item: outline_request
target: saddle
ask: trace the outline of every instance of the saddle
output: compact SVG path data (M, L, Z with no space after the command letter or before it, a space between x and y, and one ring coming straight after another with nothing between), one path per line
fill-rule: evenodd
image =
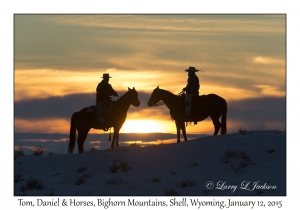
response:
M203 95L199 96L193 96L191 102L192 109L197 108L201 108L201 106L205 105L207 102L207 95ZM184 108L186 104L185 103L185 94L184 94L180 96L180 102L179 102L182 108Z
M196 96L192 97L192 107L199 108L200 108L206 104L207 102L207 95L202 95L200 96Z
M92 105L88 107L87 110L89 113L94 114L96 115L97 113L97 106L96 105Z
M87 106L87 111L90 113L94 114L98 114L97 113L96 105L92 105L88 107Z
M207 96L208 95L200 95L202 96L195 95L197 96L193 96L191 100L191 106L190 115L188 116L184 116L186 122L193 122L194 120L194 124L197 124L197 115L199 111L200 110L208 103ZM185 108L186 104L185 103L185 96L182 96L181 99L180 104L181 102L181 108L184 115L185 113Z
M87 110L90 114L90 121L92 122L94 130L95 129L101 129L106 131L110 128L109 124L110 124L109 116L109 112L111 112L112 111L114 107L112 102L104 101L96 105L92 105L88 107L87 106ZM100 115L102 120L99 119ZM100 110L100 114L98 113Z

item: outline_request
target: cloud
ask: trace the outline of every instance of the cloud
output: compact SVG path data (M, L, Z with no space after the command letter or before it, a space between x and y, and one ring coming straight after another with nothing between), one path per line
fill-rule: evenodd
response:
M34 99L15 102L14 112L15 122L19 131L21 127L26 127L26 121L41 121L40 126L47 126L55 127L54 123L55 119L64 119L68 128L71 115L76 111L78 111L87 106L93 105L95 102L95 94L73 94L62 97L52 97L44 99ZM231 100L227 101L228 105L228 114L227 118L228 122L242 122L248 125L264 122L272 122L282 124L286 123L286 97L265 97L263 98L254 98L239 100ZM140 107L130 107L128 114L128 118L135 120L137 119L170 120L170 116L168 108L165 105L160 107L148 107L147 104L151 93L139 92L139 99L141 103ZM50 124L43 125L42 121L45 121L48 120ZM123 95L124 93L120 91L119 95Z
M205 67L213 63L223 64L227 62L231 63L233 57L236 65L246 53L252 57L260 53L264 56L273 56L273 54L281 56L285 53L285 15L278 15L278 17L263 15L141 15L15 15L15 69L58 69L75 70L105 68L112 68L136 70L158 70L173 70L177 67L182 68L195 63Z
M65 118L69 119L74 112L79 110L87 106L95 104L95 94L75 94L59 97L51 97L44 99L33 99L22 101L15 102L14 113L15 118L26 119L42 119Z
M285 60L282 60L270 57L264 56L255 56L257 57L253 57L253 63L260 64L274 64L285 65Z
M264 98L255 98L240 100L241 101L236 100L228 102L228 115L227 119L235 121L243 121L251 125L252 124L264 122L276 122L286 124L286 97L266 97Z
M165 32L163 31L172 32L178 32L182 33L187 32L207 32L211 33L230 32L234 33L259 32L282 32L284 31L276 26L279 24L285 25L285 15L272 16L264 15L58 15L53 17L49 16L45 16L44 19L50 22L54 22L58 24L87 27L96 28L102 28L120 30L131 30Z
M64 96L58 97L56 96L43 99L36 99L24 100L15 102L14 111L14 117L18 119L46 119L63 118L69 120L71 116L74 112L79 111L85 107L92 105L95 105L95 94L88 93L86 94L72 94ZM129 112L133 114L137 114L144 109L148 109L147 103L150 97L150 93L138 92L138 96L141 103L140 107L129 109ZM119 95L121 96L126 92L119 92Z
M18 141L25 142L39 142L43 143L48 142L65 142L69 140L68 138L63 138L54 140L46 139L36 139L32 138L34 139L26 139L18 140L15 142L20 142Z

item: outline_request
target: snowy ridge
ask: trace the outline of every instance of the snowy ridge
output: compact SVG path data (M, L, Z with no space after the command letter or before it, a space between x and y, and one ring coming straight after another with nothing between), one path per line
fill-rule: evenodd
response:
M14 161L14 196L20 196L24 195L31 196L141 196L162 196L166 195L193 196L207 196L224 195L228 196L247 195L286 195L286 133L277 131L253 131L244 135L236 134L229 134L221 136L214 136L204 137L186 142L143 147L135 146L123 146L115 149L97 150L80 154L65 154L57 155L16 157Z

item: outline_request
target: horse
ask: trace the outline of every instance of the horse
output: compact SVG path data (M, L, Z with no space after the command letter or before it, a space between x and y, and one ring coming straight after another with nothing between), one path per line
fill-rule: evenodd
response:
M128 88L128 91L116 101L112 102L114 108L107 113L107 118L105 122L100 122L95 113L89 112L89 107L86 107L77 112L72 113L71 121L69 141L68 151L70 154L73 152L75 145L76 131L77 129L78 135L77 141L79 153L83 153L83 145L86 138L91 128L98 129L102 129L107 131L109 128L113 127L114 131L111 146L111 148L118 147L119 145L119 132L126 119L128 109L129 109L130 105L137 107L141 104L138 98L138 94L134 87L132 89ZM90 106L93 107L96 109L96 106Z
M149 107L154 106L160 101L161 101L169 108L171 117L175 121L177 132L177 143L181 142L180 141L180 130L181 130L185 141L187 141L186 132L185 122L190 122L201 121L205 119L210 116L214 125L215 130L214 135L217 135L221 127L221 134L226 134L227 132L226 126L227 104L226 100L219 96L215 94L211 94L200 96L196 99L196 104L194 104L192 110L191 109L192 116L188 118L184 118L184 98L178 95L175 95L167 90L161 89L158 87L154 89L147 104ZM219 119L222 115L221 121L220 123Z

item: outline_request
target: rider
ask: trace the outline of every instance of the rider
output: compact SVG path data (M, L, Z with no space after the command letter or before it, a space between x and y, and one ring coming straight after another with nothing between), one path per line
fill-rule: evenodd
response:
M195 72L198 72L199 70L198 70L194 67L190 66L189 69L184 70L187 71L189 77L187 81L187 86L183 88L183 91L186 91L185 104L186 105L185 110L186 117L190 116L191 108L192 102L191 104L192 98L192 97L197 96L199 95L199 91L200 85L199 80Z
M103 120L103 115L105 111L105 109L103 109L103 104L100 102L109 101L110 103L111 99L110 96L118 96L118 94L112 87L108 82L109 82L109 78L111 78L108 73L104 73L102 78L104 79L98 84L98 85L96 89L96 99L97 111L98 117L101 122L105 122L104 118Z

